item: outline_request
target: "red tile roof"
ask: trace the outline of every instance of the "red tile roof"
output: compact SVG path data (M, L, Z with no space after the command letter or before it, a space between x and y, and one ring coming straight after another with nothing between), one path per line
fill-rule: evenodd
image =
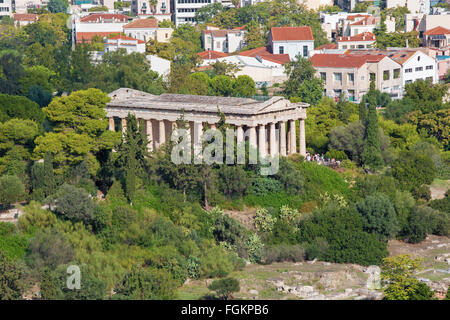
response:
M376 20L375 17L368 16L363 19L356 22L350 24L351 26L366 25L374 25L376 24Z
M269 51L267 47L261 47L257 48L245 51L239 53L239 55L244 56L254 57L258 56L266 60L268 60L273 62L282 64L286 63L290 61L289 54L273 54Z
M339 54L316 54L311 57L311 61L314 67L319 67L342 68L359 68L367 62L378 62L382 60L386 56L382 55L358 55L358 56Z
M150 18L148 19L137 19L128 24L122 27L125 29L128 28L158 28L158 22L156 19Z
M93 37L98 36L102 38L105 37L109 36L113 34L117 34L117 32L77 32L76 35L76 42L78 43L82 43L84 39L85 44L86 43L90 43Z
M379 55L386 56L398 63L402 65L412 57L418 50L405 48L403 49L397 49L383 50L376 48L371 48L369 49L360 50L356 49L350 49L345 52L346 55L360 56L367 55Z
M444 28L446 27L439 26L422 33L425 35L439 35L450 34L450 29Z
M37 21L38 19L38 15L36 14L14 14L14 20L17 21Z
M303 26L299 27L271 27L272 41L285 41L308 40L314 40L311 28L308 26Z
M338 42L351 41L375 41L376 39L375 35L371 32L365 32L352 36L348 36L338 37L337 40Z
M137 41L137 43L145 43L145 41L140 40L130 37L122 35L117 35L112 37L108 38L110 39L117 40L119 39L122 40Z
M337 49L337 44L333 43L329 43L331 44L324 44L316 48L315 49L315 50L330 49Z
M214 59L222 58L228 56L226 53L224 53L216 51L210 50L206 50L208 51L205 51L197 53L203 60Z
M80 22L101 22L105 20L114 20L120 22L128 22L130 18L129 16L121 14L120 14L98 13L100 14L91 14L80 19Z
M363 18L370 17L370 15L357 14L355 15L351 15L347 17L347 20L352 21L356 19L354 18Z
M245 30L246 29L246 25L244 25L242 26L233 28L232 30Z

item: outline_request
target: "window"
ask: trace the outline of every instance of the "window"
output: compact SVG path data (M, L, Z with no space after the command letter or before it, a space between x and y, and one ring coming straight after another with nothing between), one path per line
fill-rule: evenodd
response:
M303 55L304 57L308 57L308 46L303 46Z
M394 79L398 79L400 75L400 69L394 69L393 79L394 77Z
M342 73L334 73L334 80L337 82L342 82Z
M343 45L342 48L343 49L347 49L347 45Z
M350 47L351 49L355 49L355 45L350 45Z
M389 80L390 78L390 74L389 70L384 70L383 73L383 80Z
M375 81L376 80L376 76L375 73L370 73L369 81L370 80L371 81Z
M412 68L407 68L409 69L405 69L405 73L411 73L412 72Z
M284 48L285 47L281 46L279 48L279 54L284 54Z
M421 71L423 71L423 67L416 67L415 70L416 72Z
M348 82L350 83L354 83L354 73L348 73Z
M431 81L433 81L433 77L428 77L424 80L429 81L433 82Z
M325 83L326 81L326 73L325 72L321 72L320 74L321 78Z
M412 80L408 80L404 83L408 84L412 83Z
M428 65L430 66L426 66L426 70L433 70L433 65Z
M358 49L363 49L364 47L364 45L358 45L358 47L357 45Z

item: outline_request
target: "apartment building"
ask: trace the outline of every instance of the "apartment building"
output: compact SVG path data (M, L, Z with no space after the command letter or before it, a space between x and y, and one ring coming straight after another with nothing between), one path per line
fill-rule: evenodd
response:
M311 52L314 50L314 39L311 28L308 26L300 26L298 27L272 27L269 36L269 46L271 49L273 54L288 54L291 60L294 60L299 55L302 57L309 57Z
M386 8L407 7L411 14L418 13L426 14L430 13L430 0L385 0L385 2Z
M0 0L0 17L5 16L11 16L13 12L12 5L12 1L14 0Z
M73 16L72 27L73 43L90 42L93 37L97 36L104 37L116 33L123 33L123 26L129 23L132 18L126 15L120 14L99 13L95 13L83 17Z
M245 46L245 35L246 31L240 28L229 30L221 30L217 28L211 30L204 30L202 33L202 40L203 46L205 50L211 50L221 52L230 53L242 50Z
M426 80L429 79L434 83L438 83L438 67L436 59L426 54L424 49L418 48L388 48L385 50L376 49L356 50L348 50L346 54L351 55L357 55L361 56L368 55L385 55L396 62L401 66L401 85L404 89L405 85L420 79Z
M119 35L113 37L104 39L104 53L115 51L119 49L125 49L128 54L135 52L138 53L145 53L145 43L144 41L125 36Z
M337 43L337 49L352 49L359 48L357 49L371 48L374 44L376 40L376 39L375 35L371 32L363 32L363 33L355 35L356 36L348 36L338 37L336 41Z
M196 24L195 13L196 15L197 10L203 7L212 3L221 3L224 7L229 7L233 6L231 0L173 0L173 20L177 28L181 24L185 23Z
M343 36L354 36L366 32L373 32L375 28L376 28L380 21L380 17L375 17L368 15L356 15L354 16L349 16L345 22L345 24L342 29L344 31L342 32Z
M171 5L170 0L157 0L156 3L148 0L131 0L131 12L135 15L144 15L142 16L150 15L154 17L159 21L166 20L171 20Z
M324 94L337 99L342 92L347 96L350 101L358 102L369 90L371 80L374 79L376 87L380 91L388 93L394 98L399 98L402 90L401 85L401 66L396 62L384 55L362 55L356 56L344 54L315 54L311 59L313 65L316 70L316 75L324 81Z
M157 19L145 18L142 19L137 19L123 26L123 33L130 37L147 42L152 39L152 40L156 40L159 42L167 42L169 41L174 30L171 28L159 28Z
M423 44L424 46L437 51L437 55L445 55L445 56L450 54L450 29L449 29L440 26L429 30L423 33Z

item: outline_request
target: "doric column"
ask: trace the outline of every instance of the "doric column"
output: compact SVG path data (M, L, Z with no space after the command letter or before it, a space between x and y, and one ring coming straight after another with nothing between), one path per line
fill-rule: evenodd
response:
M299 152L302 156L306 156L306 148L305 129L305 119L299 119Z
M148 151L151 152L153 151L153 139L152 124L151 120L145 120L145 130L147 135L148 143Z
M276 139L276 132L275 123L270 123L270 146L269 144L270 150L270 154L272 157L279 153L277 142Z
M286 124L283 120L282 122L280 122L279 130L280 138L280 152L281 156L286 156Z
M236 140L238 145L244 141L244 135L242 126L236 126L236 134L237 140Z
M111 131L115 131L115 128L114 117L110 117L109 120L109 130Z
M124 133L126 132L127 124L126 118L122 118L121 120L122 128L122 132Z
M265 126L263 125L259 125L258 128L259 141L258 146L259 153L261 157L265 157L266 155L266 135Z
M290 143L289 147L288 154L292 154L296 153L296 135L295 120L289 120L289 143Z
M159 123L159 146L160 146L166 142L165 131L165 127L164 120L160 120Z
M251 148L257 149L257 144L256 129L253 125L252 127L249 127L249 144Z
M194 163L201 163L201 161L197 162L195 161L201 159L202 143L201 139L203 127L202 122L198 121L194 121Z

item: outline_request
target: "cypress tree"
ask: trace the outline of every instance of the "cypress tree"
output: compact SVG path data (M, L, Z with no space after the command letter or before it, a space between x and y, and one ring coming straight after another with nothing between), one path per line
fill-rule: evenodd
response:
M44 162L44 191L46 196L48 196L52 194L56 191L57 184L53 168L53 158L52 154L49 152L45 155Z
M121 145L119 147L119 153L118 164L121 170L121 175L127 199L132 203L135 195L137 176L141 174L145 165L145 159L148 155L147 146L148 142L147 137L144 133L142 125L138 127L138 122L135 116L129 113L126 119L127 124L126 131L124 134Z
M367 115L367 119L365 127L365 137L362 154L362 161L365 166L375 169L383 166L384 162L381 153L380 139L378 123L378 118L376 108L376 101L374 95L369 95L368 99L369 103L369 106Z

